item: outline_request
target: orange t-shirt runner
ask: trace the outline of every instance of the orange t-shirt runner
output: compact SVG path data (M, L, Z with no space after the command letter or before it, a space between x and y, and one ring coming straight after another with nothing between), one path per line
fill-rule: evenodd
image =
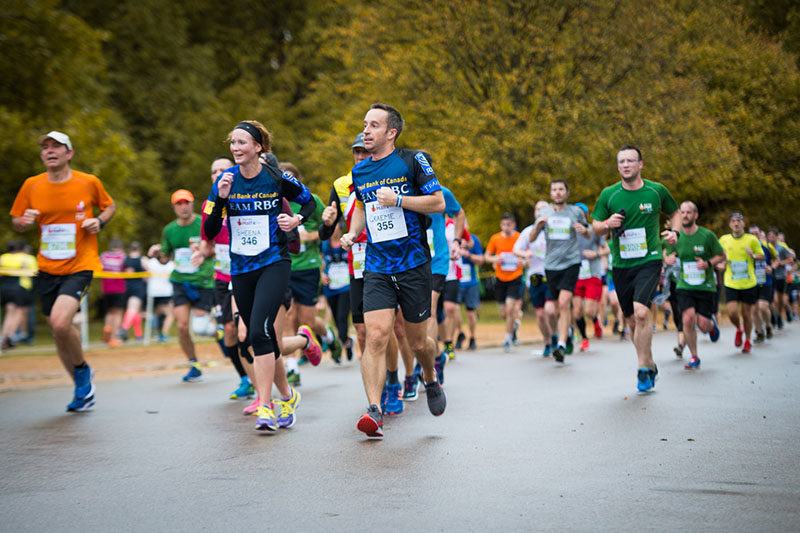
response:
M17 196L10 212L13 217L22 217L26 209L35 209L41 213L37 218L40 234L40 244L38 256L39 270L52 275L67 275L82 271L98 271L103 269L98 254L97 236L80 227L85 219L94 217L94 207L102 211L114 203L96 176L73 170L68 180L56 183L51 182L44 173L28 178L24 183Z
M486 253L493 255L500 255L502 259L500 263L494 265L495 275L498 280L504 282L509 282L522 276L523 270L518 258L512 253L513 247L519 236L519 232L514 231L511 237L506 237L500 232L492 235L486 248Z

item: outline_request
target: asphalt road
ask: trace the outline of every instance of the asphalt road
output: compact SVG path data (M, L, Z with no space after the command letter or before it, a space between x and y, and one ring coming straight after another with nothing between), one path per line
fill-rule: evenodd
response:
M400 416L386 419L384 440L367 440L354 427L366 405L357 364L303 368L302 398L296 427L267 436L253 431L254 418L241 416L243 403L226 399L236 382L230 368L209 369L203 383L182 384L179 372L105 381L98 375L97 405L90 413L68 414L63 411L73 392L65 386L0 393L0 531L228 531L253 530L314 531L416 530L427 531L545 530L796 531L800 529L800 386L800 325L794 324L769 343L744 356L732 344L732 330L726 327L718 345L701 339L702 370L687 372L671 352L675 333L658 333L654 346L661 377L653 394L637 394L633 345L613 339L593 342L588 353L572 355L561 368L523 346L506 355L499 348L461 354L446 370L447 412L437 419L428 414L424 394Z

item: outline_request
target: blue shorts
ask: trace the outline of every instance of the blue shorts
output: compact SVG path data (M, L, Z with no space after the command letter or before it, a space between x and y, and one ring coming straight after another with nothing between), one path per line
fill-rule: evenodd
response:
M542 308L547 300L551 300L549 292L549 286L547 281L543 281L535 286L532 284L529 290L531 302L534 308L538 309Z
M317 303L318 293L320 285L321 274L319 268L291 272L289 283L293 300L301 305L308 306L313 306Z
M460 286L459 290L458 301L460 303L464 303L468 311L476 310L480 304L480 290L478 285L474 285L472 286Z

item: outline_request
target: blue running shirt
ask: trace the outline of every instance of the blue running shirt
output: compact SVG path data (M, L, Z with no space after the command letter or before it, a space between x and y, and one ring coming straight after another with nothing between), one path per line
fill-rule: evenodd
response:
M226 205L226 213L230 238L231 275L237 275L254 271L289 257L285 233L277 226L277 217L281 212L281 198L285 197L290 200L303 205L314 201L309 190L289 173L283 173L274 166L262 165L260 173L253 178L244 178L238 165L222 173L213 186L204 210L210 214L218 197L218 182L225 173L234 173L231 189Z
M429 215L432 221L431 226L427 231L427 237L432 256L431 263L432 274L447 275L449 269L450 249L445 232L445 213L453 219L460 212L462 208L450 190L442 185L441 189L446 203L444 213L433 213Z
M430 253L426 236L426 215L401 208L379 206L375 193L383 186L391 187L396 193L409 196L429 195L441 190L438 180L423 153L396 148L390 155L377 161L367 158L354 167L352 171L357 207L364 209L368 236L365 271L388 274L406 271L420 266L430 261Z

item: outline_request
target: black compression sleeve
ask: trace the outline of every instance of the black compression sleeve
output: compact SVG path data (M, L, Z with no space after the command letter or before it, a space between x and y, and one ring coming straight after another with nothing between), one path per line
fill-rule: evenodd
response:
M222 213L224 208L227 203L226 199L217 198L211 213L206 218L203 228L206 236L209 240L215 238L219 233L222 227L223 218Z
M329 202L335 204L337 214L334 223L330 226L325 225L324 223L319 226L318 231L320 240L324 241L330 238L334 232L337 225L341 218L341 206L339 196L334 186L330 192Z

